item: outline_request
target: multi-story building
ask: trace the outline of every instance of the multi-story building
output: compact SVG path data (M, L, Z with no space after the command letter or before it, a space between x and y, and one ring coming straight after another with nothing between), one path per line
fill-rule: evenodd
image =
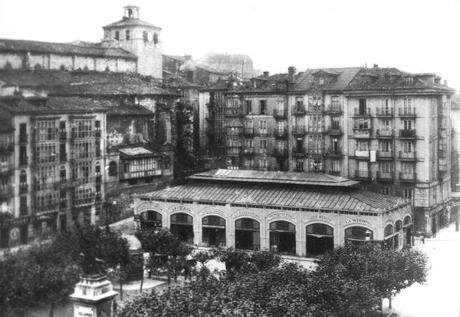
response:
M210 146L218 140L225 140L225 155L227 169L247 169L322 172L360 180L363 187L389 195L399 195L411 200L414 206L416 230L435 233L438 227L446 222L450 198L450 151L451 145L449 114L451 89L440 83L440 79L433 74L408 74L393 68L335 68L308 70L297 75L294 68L290 66L288 73L271 76L267 73L244 83L231 81L209 89L208 118L208 141Z

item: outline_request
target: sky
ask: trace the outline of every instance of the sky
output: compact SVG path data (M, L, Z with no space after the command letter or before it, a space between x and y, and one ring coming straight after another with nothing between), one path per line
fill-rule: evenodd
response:
M460 90L460 0L269 0L80 0L76 1L50 0L0 0L0 38L25 39L43 41L66 42L81 40L98 42L102 37L102 26L121 19L124 5L133 4L141 7L140 18L162 28L163 51L167 54L181 55L189 54L198 59L209 52L220 53L245 54L251 56L255 68L272 73L286 71L291 64L301 71L307 68L359 66L377 64L381 67L396 67L407 72L433 72L445 79L452 88Z

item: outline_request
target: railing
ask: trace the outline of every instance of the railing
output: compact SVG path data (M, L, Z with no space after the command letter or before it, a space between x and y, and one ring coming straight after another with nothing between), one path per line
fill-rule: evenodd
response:
M287 111L284 109L274 109L273 116L277 119L285 119L287 116Z
M242 150L242 154L247 155L253 155L254 153L254 147L246 147Z
M394 108L377 107L376 110L376 116L381 117L389 117L394 116Z
M409 173L407 172L400 172L399 175L399 179L403 181L416 181L417 177L417 174L414 172Z
M361 112L360 113L359 108L354 108L354 116L357 117L370 117L371 115L371 111L369 107L365 109L367 111Z
M292 110L292 114L295 115L305 115L306 113L306 108L304 104L300 105L294 105L293 109Z
M95 200L95 196L94 195L90 197L80 198L74 198L73 203L72 201L73 206L80 206L93 204Z
M9 153L14 151L14 144L9 142L8 143L4 143L0 144L0 153Z
M26 183L20 183L19 186L19 192L20 194L24 194L28 192L28 184Z
M354 137L357 138L370 138L371 136L371 129L354 129Z
M341 148L340 147L335 149L331 148L328 148L327 153L328 156L343 156L343 153Z
M416 117L416 108L414 107L400 107L399 110L399 116L404 117Z
M23 156L21 157L20 155L19 162L19 166L27 166L28 164L28 158L27 156Z
M377 179L393 180L392 179L394 178L394 174L393 172L389 172L377 171Z
M448 171L447 166L447 161L444 157L443 159L439 159L438 164L438 170L441 172L446 172Z
M370 179L370 175L371 175L370 171L366 170L355 170L355 178L366 179Z
M400 129L400 138L415 138L416 136L416 131L415 129L409 130L402 129L401 131Z
M36 205L35 208L35 212L41 212L54 211L59 209L59 202L55 202L55 203L44 205Z
M342 135L342 131L341 127L329 127L327 131L328 134L331 135L338 136Z
M341 114L342 112L342 105L340 104L332 104L328 105L325 111L330 114Z
M141 171L126 172L122 173L120 179L125 179L142 178L154 176L161 176L162 174L162 172L161 167L160 169L156 169Z
M19 142L22 143L28 143L28 134L26 133L24 134L20 134L19 137Z
M317 148L310 148L306 149L305 154L314 156L323 155L326 153L324 147L321 147Z
M254 134L254 127L244 127L243 132L245 136L253 136Z
M320 125L312 126L309 125L307 128L307 132L310 133L321 133L325 132L325 127L324 125Z
M381 137L386 138L395 136L394 135L394 130L392 129L377 129L376 131L376 135L377 137Z
M225 111L225 115L228 117L236 117L243 116L244 114L241 108L237 107L239 108L226 108Z
M226 154L229 155L239 155L240 153L241 147L239 146L227 146Z
M274 151L274 155L278 157L282 157L287 156L287 151L286 149L282 149L276 148Z
M355 157L369 158L369 150L355 150Z
M269 134L269 130L267 129L259 129L255 130L254 134L258 136L267 136Z
M387 159L391 159L395 156L394 155L393 151L377 151L377 158L381 159L382 158Z
M274 132L275 137L278 138L283 138L287 137L287 129L285 128L276 128Z
M292 131L294 135L304 135L306 133L306 129L305 126L293 126Z
M266 148L256 148L255 151L256 154L261 155L267 155L269 154L269 150Z
M305 150L302 146L301 148L293 147L292 152L293 150L293 154L297 156L301 155L303 156L305 152Z
M399 158L403 160L416 160L416 151L410 152L399 151Z
M241 135L242 131L243 130L239 127L235 127L231 128L230 127L226 129L226 135L233 136L237 136Z
M324 106L322 105L317 105L309 104L307 108L307 112L310 113L320 113L324 112Z

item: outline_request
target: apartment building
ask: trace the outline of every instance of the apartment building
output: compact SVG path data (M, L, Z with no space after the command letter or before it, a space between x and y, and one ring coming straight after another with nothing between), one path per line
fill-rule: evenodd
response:
M279 74L271 76L267 73L248 82L231 81L209 89L208 118L207 134L209 144L214 144L219 140L225 140L224 152L227 169L244 169L319 172L360 180L362 187L388 195L399 195L411 200L415 208L415 222L416 230L434 233L447 221L450 201L450 157L451 153L450 126L450 96L454 93L433 74L409 74L393 68L379 68L376 64L374 68L333 68L308 70L297 74L292 66L286 74Z

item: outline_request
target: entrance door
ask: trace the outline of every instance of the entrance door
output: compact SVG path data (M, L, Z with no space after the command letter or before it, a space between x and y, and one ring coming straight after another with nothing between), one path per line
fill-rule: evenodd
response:
M307 256L316 256L321 255L329 251L333 250L333 228L327 225L319 223L314 223L316 224L311 224L306 227L306 250Z
M243 218L235 221L235 248L237 249L260 250L260 225L258 221L248 218Z
M273 252L277 252L282 253L291 254L295 255L296 251L295 226L295 225L286 221L277 221L270 224L270 250Z
M180 241L188 243L193 245L193 239L194 235L193 230L193 217L184 213L177 213L172 215L171 216L171 226L170 231L178 237Z

